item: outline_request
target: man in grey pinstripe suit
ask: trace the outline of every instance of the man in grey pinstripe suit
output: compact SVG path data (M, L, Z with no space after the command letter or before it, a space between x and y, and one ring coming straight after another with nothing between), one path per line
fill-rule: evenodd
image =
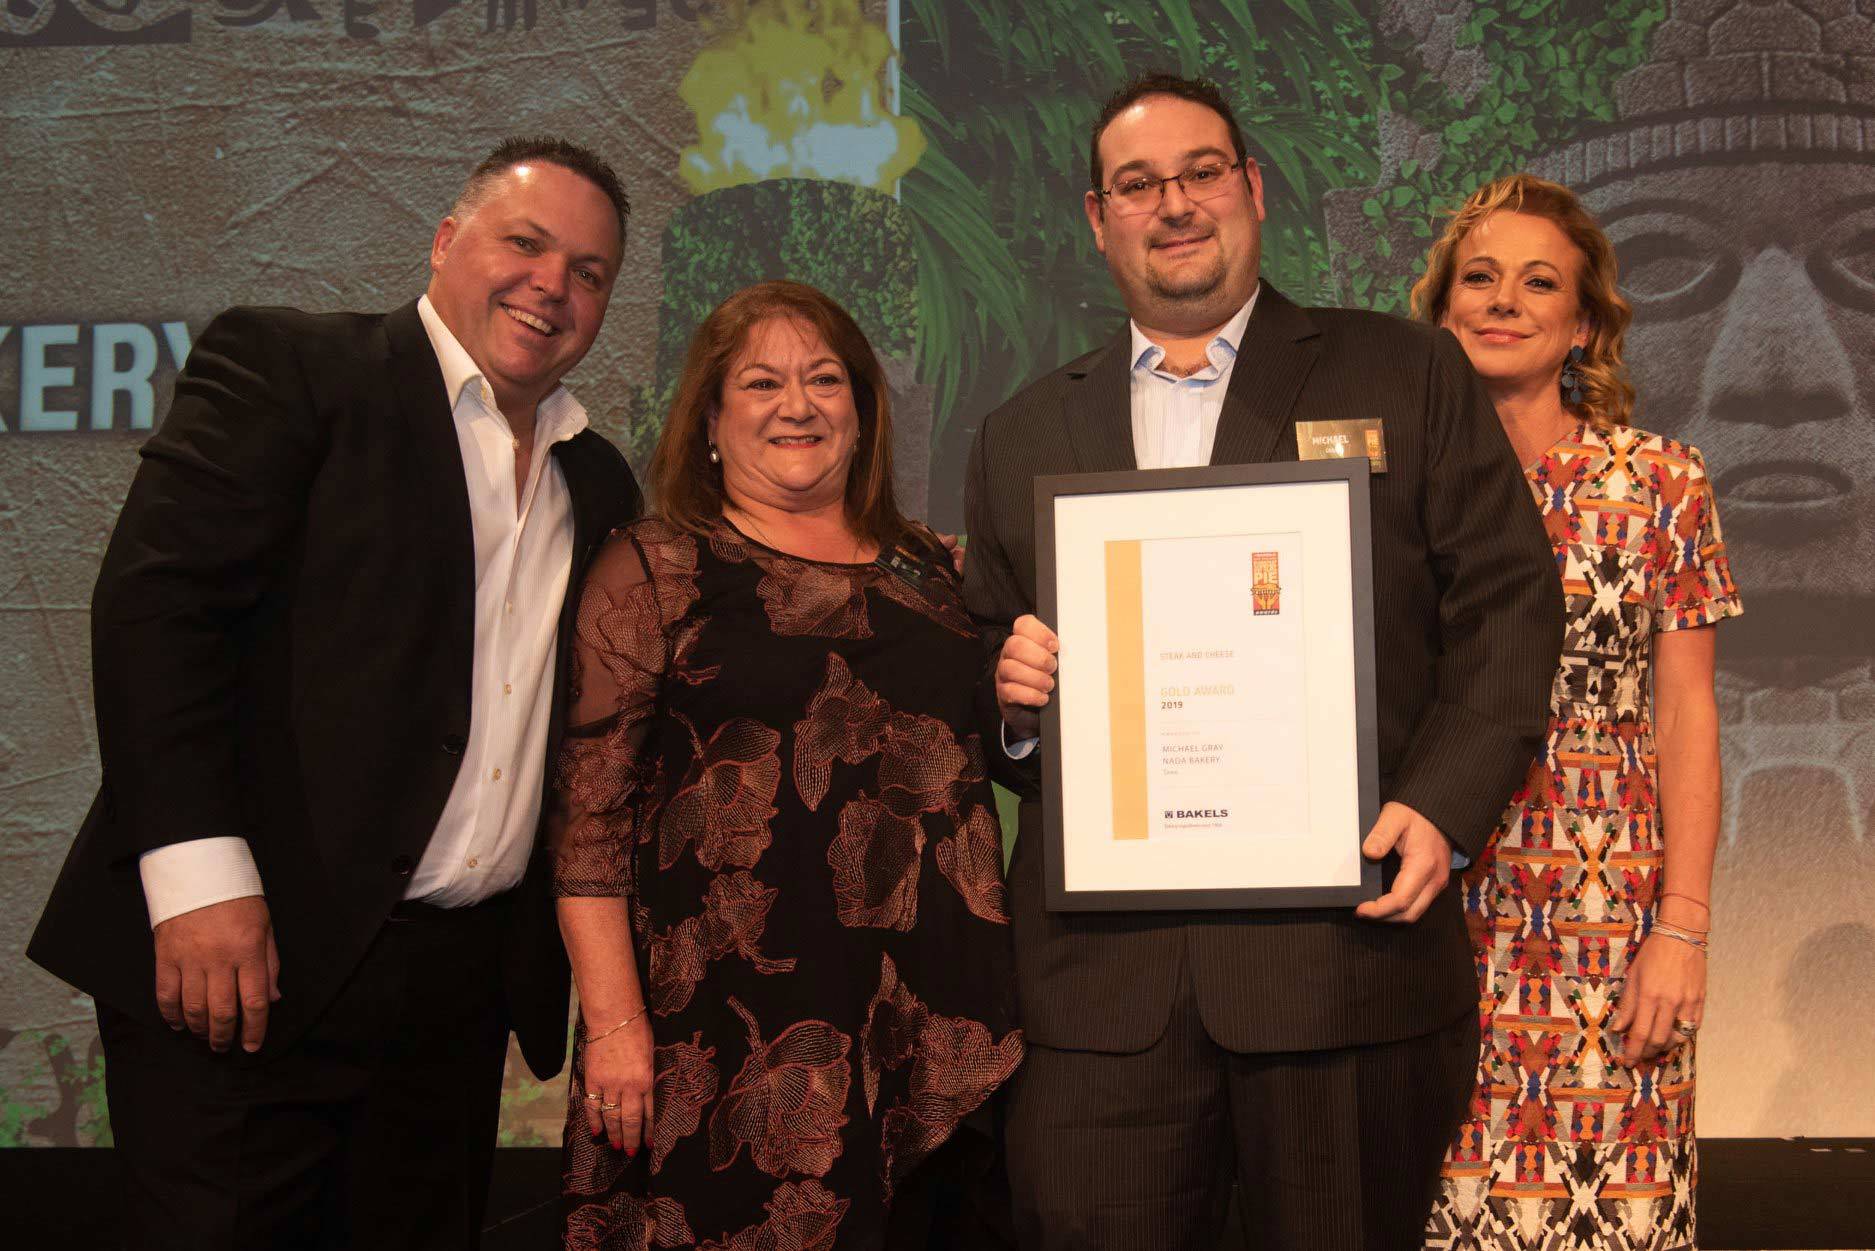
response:
M1038 381L986 418L973 445L967 480L969 604L998 653L983 690L1004 721L999 770L1023 799L1009 886L1028 1059L1009 1092L1007 1150L1019 1232L1027 1249L1211 1249L1218 1245L1234 1180L1250 1245L1292 1251L1417 1248L1446 1146L1466 1107L1477 1058L1477 992L1452 857L1476 858L1540 742L1561 634L1561 600L1546 541L1508 442L1458 343L1446 332L1366 312L1300 309L1259 278L1262 181L1226 102L1210 84L1161 76L1141 80L1112 99L1095 127L1086 215L1132 318L1115 340ZM1382 420L1387 471L1373 479L1372 508L1379 748L1384 806L1363 850L1397 862L1390 892L1356 910L1070 914L1043 908L1036 712L1053 688L1057 639L1036 617L1032 479L1044 474L1295 459L1294 422L1356 417Z

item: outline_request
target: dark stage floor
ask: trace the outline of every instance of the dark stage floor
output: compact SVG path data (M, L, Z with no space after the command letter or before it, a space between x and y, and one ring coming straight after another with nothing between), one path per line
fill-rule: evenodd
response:
M1701 1251L1875 1251L1875 1140L1734 1140L1713 1139L1701 1143L1700 1242ZM115 1163L109 1150L12 1149L0 1152L1 1242L10 1251L82 1251L116 1246ZM556 1246L557 1151L508 1148L497 1153L484 1251L549 1251Z

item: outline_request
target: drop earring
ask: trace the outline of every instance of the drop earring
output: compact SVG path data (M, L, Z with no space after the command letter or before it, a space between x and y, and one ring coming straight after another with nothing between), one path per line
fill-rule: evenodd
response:
M1570 350L1560 378L1560 383L1566 402L1572 405L1580 405L1583 401L1582 378L1578 367L1586 355L1581 345L1573 345Z
M716 446L713 441L708 444L708 458L711 464L720 464L720 455Z

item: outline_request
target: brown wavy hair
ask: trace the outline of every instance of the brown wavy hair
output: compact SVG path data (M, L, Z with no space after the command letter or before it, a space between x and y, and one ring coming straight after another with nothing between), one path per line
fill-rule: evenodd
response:
M893 492L891 401L883 367L857 322L836 302L812 286L790 281L767 281L734 292L705 318L691 339L674 398L652 458L649 475L657 514L673 526L694 533L705 533L724 511L722 466L709 462L709 423L720 410L723 386L730 366L758 324L775 317L797 318L814 327L844 366L853 387L858 418L858 437L844 492L847 523L858 537L883 546L893 543L907 528Z
M1617 286L1618 268L1614 248L1601 228L1568 187L1518 172L1490 182L1475 191L1446 223L1443 233L1428 252L1425 271L1411 290L1411 311L1416 318L1438 325L1445 317L1456 272L1458 247L1464 238L1489 215L1501 211L1527 214L1553 222L1584 257L1577 276L1580 302L1591 323L1583 360L1575 367L1581 379L1582 403L1564 405L1602 429L1628 425L1634 405L1634 392L1623 357L1623 342L1633 312Z

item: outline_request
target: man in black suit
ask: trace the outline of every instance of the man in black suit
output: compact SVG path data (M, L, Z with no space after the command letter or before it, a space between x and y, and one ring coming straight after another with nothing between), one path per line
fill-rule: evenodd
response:
M28 949L33 959L97 999L113 1133L128 1182L127 1237L137 1247L466 1247L478 1241L509 1029L540 1076L559 1070L566 1040L568 969L554 926L547 849L536 835L566 698L566 650L584 557L641 502L628 466L559 383L595 340L620 262L627 204L616 175L594 154L558 139L507 141L478 166L434 238L427 295L384 316L234 308L207 327L178 378L169 415L147 446L100 571L91 622L103 782Z
M1227 104L1211 84L1161 76L1140 81L1113 98L1095 126L1086 216L1133 319L1113 342L1041 379L988 417L976 435L967 477L968 601L1000 653L985 688L1004 724L1003 773L1023 799L1009 885L1028 1058L1009 1092L1007 1148L1019 1230L1025 1248L1216 1248L1231 1182L1237 1182L1249 1245L1296 1251L1417 1247L1445 1148L1467 1104L1477 1057L1477 988L1457 892L1447 888L1454 851L1475 858L1539 743L1561 632L1560 593L1534 507L1494 412L1449 333L1370 313L1300 309L1258 278L1263 186ZM1372 481L1378 732L1383 808L1362 849L1396 863L1390 891L1355 910L1069 914L1044 909L1038 771L1032 742L1065 645L1062 681L1074 681L1072 647L1037 620L1032 481L1037 475L1296 459L1298 420L1379 419L1386 469Z

